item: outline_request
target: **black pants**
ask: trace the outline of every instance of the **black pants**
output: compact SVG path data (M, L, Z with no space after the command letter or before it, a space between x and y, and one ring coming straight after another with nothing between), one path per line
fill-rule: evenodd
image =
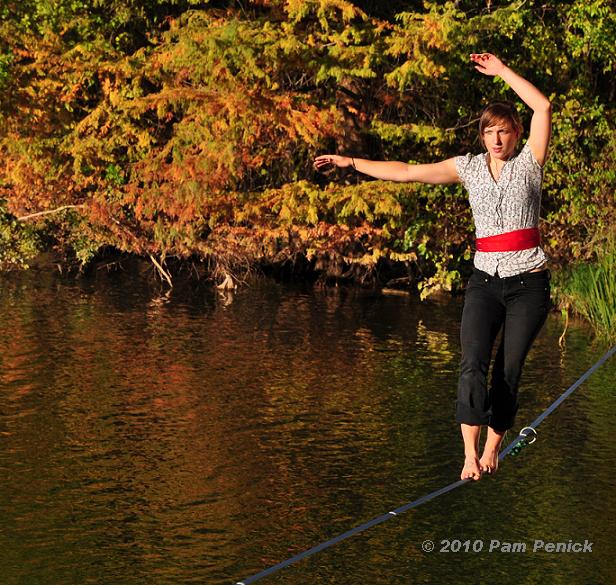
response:
M546 320L550 302L550 272L546 270L539 272L529 272L512 277L500 278L475 269L466 290L461 329L461 340L462 352L458 390L456 422L472 425L488 425L495 430L502 432L512 427L518 407L517 392L523 364L532 343ZM491 386L488 393L487 378L494 341L502 328L502 336L492 370Z

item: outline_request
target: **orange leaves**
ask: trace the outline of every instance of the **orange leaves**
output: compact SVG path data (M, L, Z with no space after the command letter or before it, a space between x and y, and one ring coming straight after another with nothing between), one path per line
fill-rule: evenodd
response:
M443 50L449 48L446 35L443 24L440 18L436 17L436 15L426 15L423 19L423 32L422 39L426 46L431 49L438 49Z
M311 155L325 143L345 145L352 113L361 125L370 121L370 110L361 102L362 80L375 79L374 64L382 57L370 46L376 34L371 24L361 30L367 16L347 0L282 1L263 2L261 11L271 7L276 18L247 18L246 13L203 9L167 21L168 28L151 45L128 56L119 55L101 40L64 46L62 37L32 42L31 59L18 70L17 116L1 140L5 163L2 182L11 184L11 206L29 211L65 204L87 203L87 222L76 225L73 240L91 238L94 245L81 247L88 253L98 245L111 245L123 250L185 256L210 252L246 254L258 262L301 254L313 259L336 258L338 263L374 264L383 254L400 252L387 245L387 238L400 227L402 213L394 192L374 190L374 186L323 189L300 179L309 175ZM339 94L347 96L341 108Z
M400 239L414 209L402 210L398 198L413 189L403 185L373 183L342 187L334 184L324 190L306 181L300 181L277 188L235 199L233 206L233 219L214 230L218 237L234 233L234 250L246 249L245 253L262 264L270 264L302 256L312 263L315 268L332 277L341 277L346 271L358 269L362 278L367 278L383 258L400 261L413 261L417 256L412 252L406 252L392 244L392 233L399 233ZM343 211L349 202L359 198L364 202L363 211L358 209Z

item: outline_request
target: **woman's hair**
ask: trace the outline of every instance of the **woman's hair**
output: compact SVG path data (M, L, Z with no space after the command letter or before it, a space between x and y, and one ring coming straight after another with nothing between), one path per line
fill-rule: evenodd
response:
M484 130L488 127L498 124L509 124L514 132L520 137L523 131L523 127L518 113L513 103L506 101L497 101L491 103L484 108L479 121L479 133L481 144L485 146L483 138Z

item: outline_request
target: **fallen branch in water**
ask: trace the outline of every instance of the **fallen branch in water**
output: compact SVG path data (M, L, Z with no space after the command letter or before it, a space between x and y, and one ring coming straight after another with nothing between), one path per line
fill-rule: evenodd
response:
M150 259L154 265L158 272L161 277L162 278L167 281L168 285L173 289L173 285L171 277L168 271L163 268L162 263L164 263L164 260L161 256L161 262L159 263L153 255L149 254Z
M224 274L224 278L223 282L215 286L220 290L226 291L229 290L235 290L237 287L233 279L229 274L225 273Z

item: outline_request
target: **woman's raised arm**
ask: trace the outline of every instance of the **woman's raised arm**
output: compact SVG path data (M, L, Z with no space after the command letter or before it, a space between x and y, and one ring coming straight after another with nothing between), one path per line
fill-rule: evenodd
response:
M447 159L437 163L425 164L411 164L395 161L377 161L337 155L322 155L315 158L314 165L317 170L322 171L332 165L341 168L352 167L359 172L378 179L402 182L416 182L432 184L458 183L459 179L455 164L455 158Z
M475 69L489 76L499 75L533 111L528 142L534 157L540 165L544 164L546 159L551 135L551 116L552 110L550 101L538 88L507 66L495 56L489 53L470 54L471 60L476 64Z

